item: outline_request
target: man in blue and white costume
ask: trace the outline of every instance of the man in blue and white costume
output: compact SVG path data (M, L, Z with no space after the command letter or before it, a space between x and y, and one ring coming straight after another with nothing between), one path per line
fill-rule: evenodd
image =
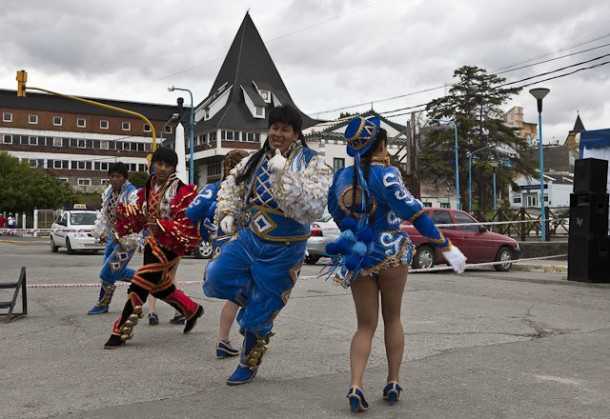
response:
M116 211L120 203L133 204L137 201L137 188L129 182L127 166L120 161L109 165L108 175L110 184L102 194L102 208L98 216L92 233L96 238L106 243L103 263L99 275L101 279L101 287L98 300L88 313L89 315L107 313L115 288L115 281L120 280L130 282L134 273L133 269L127 267L136 248L139 244L139 235L128 235L119 241L115 231Z
M331 171L321 156L307 147L301 136L302 120L297 110L290 106L275 107L270 113L268 138L262 149L239 164L222 184L218 195L215 222L226 233L238 232L208 265L204 277L203 289L207 296L231 300L240 306L238 321L244 338L238 367L227 381L228 386L250 382L256 374L270 337L274 319L287 303L303 262L311 223L323 214L326 205Z

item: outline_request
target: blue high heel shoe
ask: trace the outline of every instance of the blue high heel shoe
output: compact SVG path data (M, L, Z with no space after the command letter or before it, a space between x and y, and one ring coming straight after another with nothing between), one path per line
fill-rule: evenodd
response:
M399 399L400 393L403 390L399 383L395 381L388 382L383 391L383 399L387 401L391 406Z
M350 406L352 412L363 412L369 409L369 405L364 398L363 391L359 387L355 386L350 388L347 396Z
M228 357L233 357L239 355L239 351L231 346L229 341L223 340L216 340L216 356L221 359Z

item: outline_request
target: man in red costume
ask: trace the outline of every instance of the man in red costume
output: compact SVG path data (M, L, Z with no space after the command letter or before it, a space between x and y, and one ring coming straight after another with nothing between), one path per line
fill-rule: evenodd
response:
M183 255L198 246L198 232L192 221L185 216L185 210L197 195L196 186L186 185L178 179L175 172L178 160L177 155L173 150L161 147L153 154L151 162L154 173L143 188L138 191L138 199L135 205L120 205L117 212L116 230L120 237L147 229L149 233L145 242L143 266L136 271L128 291L128 298L121 315L114 324L111 336L105 345L105 349L113 349L124 345L125 341L133 337L133 330L139 319L143 317L142 307L150 293L182 312L186 319L184 333L190 332L205 309L174 286L170 273Z

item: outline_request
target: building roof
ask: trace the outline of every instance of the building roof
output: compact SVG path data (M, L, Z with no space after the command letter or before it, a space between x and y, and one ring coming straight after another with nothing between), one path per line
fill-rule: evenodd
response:
M574 126L575 127L571 130L574 131L576 134L585 130L584 124L583 124L579 114L577 114L577 117Z
M351 115L344 118L341 118L334 121L325 121L303 131L306 137L315 138L320 138L325 136L330 137L339 137L343 140L343 131L355 115ZM393 122L384 117L373 110L370 110L366 112L358 115L367 118L371 116L376 116L380 119L382 127L385 125L395 130L399 134L392 136L392 132L388 132L389 139L394 143L403 141L406 136L405 131L407 127Z
M78 114L87 114L113 116L126 116L126 114L89 104L62 97L44 93L35 93L27 92L26 97L18 97L15 90L0 89L0 108L16 109L71 113ZM86 99L125 109L142 114L151 120L167 120L176 110L176 105L150 104L146 103L122 101L97 98L92 98L84 97Z
M217 76L207 97L202 101L198 107L204 104L209 105L218 91L227 88L231 89L227 103L209 119L202 123L197 131L208 131L210 126L232 129L267 129L268 123L266 119L253 117L245 102L244 89L256 106L263 106L267 109L266 116L271 108L278 103L274 100L267 104L260 95L258 91L263 90L269 91L278 100L281 105L290 105L298 109L291 97L264 43L249 14L246 13ZM318 122L299 110L302 117L304 128L314 125Z

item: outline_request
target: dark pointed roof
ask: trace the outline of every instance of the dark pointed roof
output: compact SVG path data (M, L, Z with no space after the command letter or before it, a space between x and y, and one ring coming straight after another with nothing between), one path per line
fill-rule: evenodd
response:
M292 105L297 109L264 43L249 14L246 13L211 89L207 98L200 103L212 102L214 96L220 96L225 88L230 88L229 98L225 106L202 125L235 129L267 129L267 119L254 118L245 103L244 90L257 107L262 105L267 108L266 116L273 105L264 102L258 93L258 89L270 91L279 101L283 105ZM318 122L299 110L303 119L303 128L314 125Z
M577 117L574 126L573 131L577 133L584 131L585 131L585 128L582 122L579 114L577 114Z

